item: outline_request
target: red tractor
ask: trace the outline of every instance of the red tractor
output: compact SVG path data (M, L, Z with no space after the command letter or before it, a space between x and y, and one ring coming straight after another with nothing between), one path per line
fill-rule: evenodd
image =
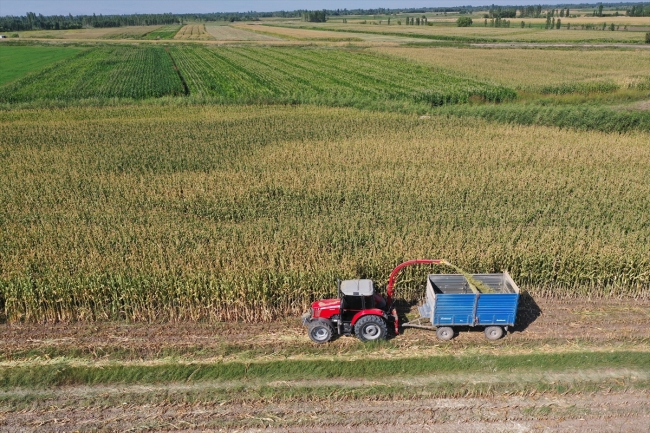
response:
M304 326L308 326L308 334L312 341L319 344L329 342L334 334L351 336L356 335L362 342L386 339L389 328L394 329L395 335L399 334L399 320L396 310L393 306L393 296L395 279L402 268L416 264L448 264L445 260L422 259L408 261L399 265L391 272L387 288L386 298L376 293L372 281L367 279L338 281L338 298L321 300L312 303L311 310L302 317Z

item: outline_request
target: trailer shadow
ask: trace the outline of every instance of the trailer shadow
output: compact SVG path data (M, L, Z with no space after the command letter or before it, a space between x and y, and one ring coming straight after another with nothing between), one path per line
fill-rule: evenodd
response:
M512 332L524 332L542 313L541 309L530 294L525 292L520 295L515 325L509 329Z

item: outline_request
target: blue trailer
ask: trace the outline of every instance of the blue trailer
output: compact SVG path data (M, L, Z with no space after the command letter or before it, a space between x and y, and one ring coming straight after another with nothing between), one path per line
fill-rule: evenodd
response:
M406 327L435 329L438 338L442 340L450 340L454 335L454 327L484 327L486 337L490 340L496 340L502 337L509 327L514 326L517 312L520 290L509 274L505 273L473 274L468 278L461 274L434 274L427 276L426 299L423 305L418 307L420 318L402 325Z

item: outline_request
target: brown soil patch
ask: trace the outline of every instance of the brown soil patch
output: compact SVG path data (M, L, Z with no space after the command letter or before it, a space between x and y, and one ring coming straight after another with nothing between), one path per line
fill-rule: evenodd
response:
M189 402L182 404L170 404L163 401L137 403L127 400L122 404L109 407L86 402L75 396L58 396L47 405L38 405L14 414L0 408L0 431L47 432L78 431L161 431L194 432L204 431L327 432L341 431L372 432L397 427L399 431L474 432L551 432L584 431L615 432L646 432L650 426L650 396L642 392L627 392L576 396L545 396L532 398L515 396L491 398L400 400L385 402L366 401L340 402L294 402L274 404L224 404L220 402Z
M356 338L341 337L324 346L317 346L311 343L298 318L293 317L283 321L253 324L235 323L166 323L162 324L96 323L64 323L44 325L30 324L0 324L0 343L5 361L30 357L29 352L49 351L58 354L69 352L100 358L116 351L125 352L122 357L138 359L157 359L170 350L196 358L235 357L246 351L257 351L255 356L333 355L361 353L365 356L372 356ZM409 329L392 339L390 347L377 349L376 356L414 356L431 353L454 353L469 350L497 353L562 349L566 350L605 349L611 345L649 350L650 320L650 302L633 300L571 300L563 301L542 299L520 306L516 328L505 338L495 343L487 342L482 331L465 328L450 342L440 342L432 331Z

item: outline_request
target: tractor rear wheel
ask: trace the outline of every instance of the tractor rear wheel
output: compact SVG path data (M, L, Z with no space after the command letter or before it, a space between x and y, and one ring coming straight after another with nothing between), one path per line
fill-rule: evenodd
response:
M447 341L452 339L454 335L454 330L450 327L438 327L436 330L436 335L438 339L442 340Z
M309 324L308 329L308 333L311 340L316 343L321 344L325 343L331 340L333 333L332 325L328 320L320 319L316 319Z
M387 329L386 322L381 317L374 315L367 315L358 320L355 326L355 332L358 338L363 342L382 340L386 339L387 333Z
M500 339L503 336L504 332L503 328L499 326L490 326L485 329L485 334L487 339L492 341Z

